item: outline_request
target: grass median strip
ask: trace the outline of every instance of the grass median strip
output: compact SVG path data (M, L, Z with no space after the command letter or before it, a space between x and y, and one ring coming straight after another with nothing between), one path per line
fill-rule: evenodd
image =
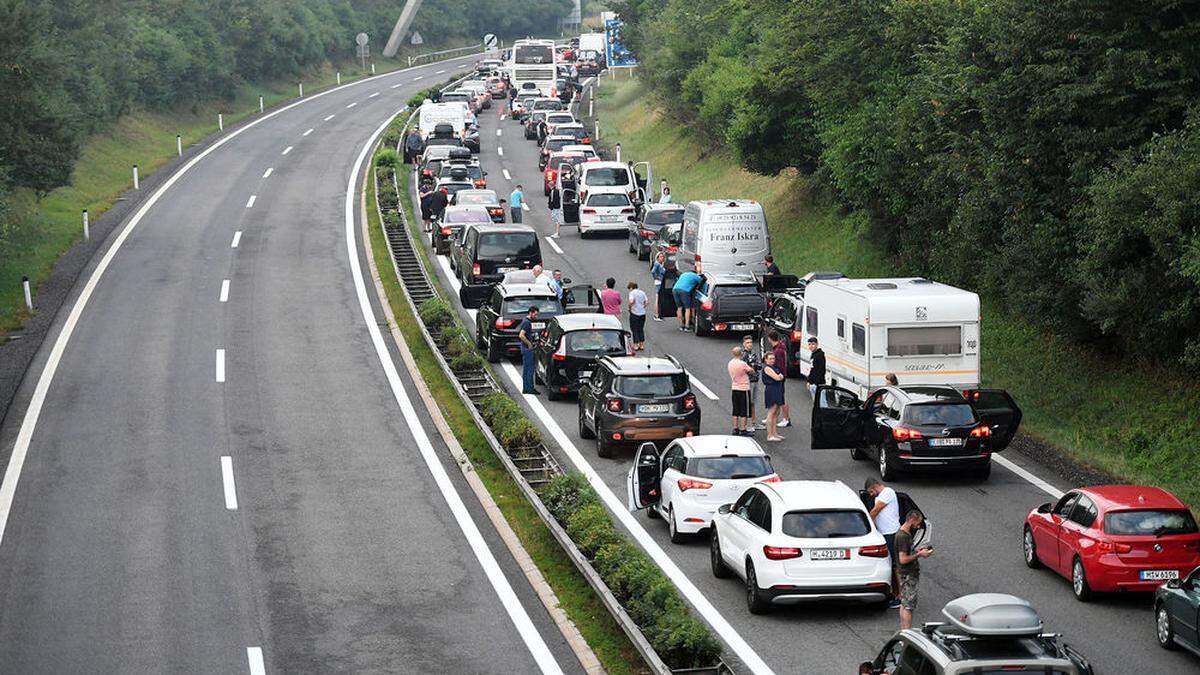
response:
M609 673L645 673L640 656L523 496L492 450L454 389L455 384L446 377L420 332L419 326L404 296L404 291L393 273L381 274L387 298L402 333L412 352L422 376L481 479L529 554L557 596L561 605ZM373 181L368 181L368 209L371 253L381 271L392 269L390 254L376 213ZM411 214L406 177L401 181L400 200ZM429 261L422 248L416 247L424 265L429 271ZM413 231L414 238L421 235Z

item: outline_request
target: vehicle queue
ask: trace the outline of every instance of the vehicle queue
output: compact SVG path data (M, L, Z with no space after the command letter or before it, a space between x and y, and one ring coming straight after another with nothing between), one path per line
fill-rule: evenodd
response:
M492 363L513 355L522 358L526 393L577 399L580 438L595 440L598 457L611 459L622 446L636 447L627 482L630 507L664 521L675 544L700 534L708 538L712 575L742 579L750 613L765 613L774 605L833 600L863 602L913 613L917 595L897 573L933 553L928 524L907 494L891 492L898 513L882 523L874 494L834 481L783 480L756 436L755 388L740 389L734 361L755 362L745 380L761 381L763 355L788 379L804 379L812 397L812 448L848 448L851 460L874 460L883 482L907 473L939 473L947 480L987 480L994 456L1014 440L1023 412L1009 392L980 386L980 310L978 295L922 278L853 279L825 270L799 277L782 274L772 256L763 206L750 199L700 199L676 204L664 180L655 197L651 163L606 161L570 108L582 87L569 50L518 40L508 62L480 62L480 81L442 96L471 113L459 131L431 126L415 161L431 241L462 282L460 300L465 308L477 308L476 342ZM536 229L504 218L506 200L489 191L477 161L439 145L466 146L475 115L497 104L541 149L538 168L557 222L575 223L581 238L610 232L626 240L629 253L648 262L654 290L642 312L698 335L751 336L730 362L735 421L730 435L700 435L700 403L680 360L639 355L634 337L604 305L600 283L575 283L544 267ZM1200 531L1187 507L1171 494L1148 486L1102 486L1071 491L1055 503L1033 507L1021 528L1025 563L1064 574L1081 602L1103 591L1154 592L1152 617L1160 646L1200 650ZM1011 596L978 593L946 605L947 624L905 625L863 672L978 672L981 665L1062 673L1092 672L1085 658L1042 630L1027 602ZM1027 615L1027 624L1005 633L986 626L1006 609ZM526 65L550 66L556 77L535 81L514 76ZM445 206L426 210L426 195L443 190ZM913 515L914 532L899 536ZM738 412L750 425L738 428Z

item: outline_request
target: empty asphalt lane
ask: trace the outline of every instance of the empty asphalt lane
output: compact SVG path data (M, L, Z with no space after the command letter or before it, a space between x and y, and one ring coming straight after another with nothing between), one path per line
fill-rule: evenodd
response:
M484 672L537 672L537 665L424 467L372 350L350 277L342 223L345 184L363 141L416 90L409 71L378 78L407 84L374 98L372 84L352 85L310 100L247 128L192 167L151 207L114 257L75 325L34 427L0 547L0 663L13 671L163 671L245 672L260 646L268 671L355 670ZM579 669L511 560L489 541L521 604L566 670ZM220 457L231 457L237 510L228 508ZM214 380L215 349L225 349L225 382ZM44 355L23 387L22 405L28 404ZM226 278L234 291L223 303L213 296ZM6 460L16 432L3 431Z

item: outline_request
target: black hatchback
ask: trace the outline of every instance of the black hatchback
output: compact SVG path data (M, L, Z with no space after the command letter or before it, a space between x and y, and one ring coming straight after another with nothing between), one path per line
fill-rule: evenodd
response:
M992 453L1004 450L1015 435L1022 416L1021 410L1006 391L993 389L980 389L962 393L949 386L888 386L875 391L863 403L849 390L831 386L818 386L814 400L811 429L813 449L850 448L852 459L876 459L883 480L892 480L900 471L937 470L961 472L983 480L990 475Z
M605 314L590 313L555 316L549 320L541 341L536 345L535 352L538 376L545 385L548 398L554 400L578 390L582 381L588 380L595 369L597 360L603 356L633 355L629 332L625 330L617 317Z

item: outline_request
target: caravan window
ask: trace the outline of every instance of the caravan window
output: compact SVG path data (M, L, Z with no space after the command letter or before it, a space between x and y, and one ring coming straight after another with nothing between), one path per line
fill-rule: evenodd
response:
M962 355L961 326L929 326L931 327L888 328L888 356L929 356Z
M806 308L806 314L805 329L808 334L812 336L818 336L818 312L816 308L810 306Z
M859 324L855 323L852 326L852 347L855 354L861 355L865 355L865 327Z
M844 317L839 316L837 319L837 336L841 339L845 339L845 321Z

